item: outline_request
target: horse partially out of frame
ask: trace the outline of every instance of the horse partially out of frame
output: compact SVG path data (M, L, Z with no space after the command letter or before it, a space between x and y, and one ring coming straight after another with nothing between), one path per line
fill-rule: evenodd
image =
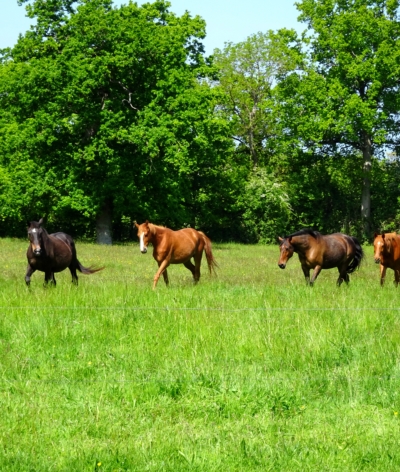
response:
M54 274L69 268L72 276L72 282L77 285L78 283L77 270L84 274L92 274L105 268L87 268L81 265L78 259L74 242L71 236L62 232L48 234L45 228L41 226L43 222L43 217L38 222L34 221L30 222L28 230L29 245L27 251L28 266L25 277L26 284L30 286L31 275L37 270L41 271L45 273L45 284L50 283L56 285Z
M393 269L395 278L394 282L396 286L399 284L400 278L400 236L395 233L384 233L380 234L374 233L374 257L375 263L380 264L380 282L382 287L384 284L387 268Z
M157 272L154 277L153 288L154 290L162 273L166 286L169 282L167 268L171 264L183 264L192 273L195 284L200 280L200 269L203 252L205 252L210 274L219 266L213 256L210 239L204 233L191 228L187 228L176 231L163 227L152 224L147 221L141 224L134 223L138 231L138 236L140 243L140 251L145 254L149 243L153 244L153 257L157 262L159 267ZM193 257L194 264L190 261Z
M338 267L339 277L336 284L339 286L344 282L349 283L349 274L354 272L360 265L364 255L362 247L356 238L342 233L336 233L328 235L323 235L317 231L309 230L301 230L283 238L279 238L280 244L280 257L277 265L282 269L285 268L288 261L294 253L298 254L302 269L307 283L313 285L321 270ZM310 269L314 269L312 277L310 280Z

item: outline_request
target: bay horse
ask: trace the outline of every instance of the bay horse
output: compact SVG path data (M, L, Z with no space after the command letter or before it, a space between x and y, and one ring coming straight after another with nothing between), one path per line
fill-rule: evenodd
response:
M182 264L192 273L195 284L200 280L200 269L203 251L205 251L207 261L210 274L218 267L218 265L212 253L211 242L209 238L202 232L191 228L187 228L175 231L168 228L155 225L147 221L141 224L134 223L139 233L137 233L140 243L140 251L144 254L146 254L149 242L153 245L153 257L158 264L158 270L154 277L153 288L154 290L159 279L162 274L167 287L169 283L167 268L170 264ZM194 260L194 265L191 261L192 257Z
M374 257L375 263L380 264L380 274L381 276L380 283L383 287L387 268L394 270L395 284L397 286L400 280L400 236L395 233L384 233L380 234L374 233Z
M31 221L28 228L28 236L30 243L27 250L28 265L25 277L26 284L30 286L31 275L37 270L41 271L45 273L45 285L49 282L56 285L54 274L69 268L72 276L72 281L76 286L78 283L77 270L84 274L92 274L105 268L87 268L81 265L78 259L74 242L71 236L63 232L59 232L48 234L45 228L41 226L43 222L43 217L38 222Z
M336 284L339 286L344 282L349 283L349 274L353 272L359 267L364 256L363 250L360 244L356 238L342 233L336 233L328 235L323 235L316 231L305 229L279 239L280 243L280 257L277 265L282 269L286 268L287 261L292 257L294 252L298 254L301 265L307 284L313 285L321 270L333 268L337 267L339 271L339 277ZM310 281L310 269L315 270Z

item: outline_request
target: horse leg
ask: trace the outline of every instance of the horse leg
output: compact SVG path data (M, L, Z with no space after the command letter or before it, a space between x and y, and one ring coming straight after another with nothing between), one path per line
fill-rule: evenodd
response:
M190 261L188 261L184 263L183 264L192 274L195 284L198 280L198 277L196 280L196 268L194 264Z
M310 285L312 286L314 283L320 272L322 268L321 266L317 265L314 269L312 279L311 277Z
M166 272L166 270L169 264L169 262L166 258L163 262L158 262L159 268L157 272L154 277L153 286L153 290L155 289L158 281L161 275L162 274L163 274L164 280L167 286L169 285L168 275Z
M196 253L194 257L195 266L194 279L195 283L197 283L200 279L200 270L203 252L202 250Z
M169 281L167 269L165 269L162 274L163 274L163 278L166 285L167 286L169 285Z
M69 267L70 272L72 276L72 283L77 286L78 284L78 282L77 269L75 265L71 264Z
M306 280L306 284L309 285L310 285L310 268L308 266L304 265L302 265L302 269Z
M380 267L380 275L381 273L380 283L381 287L383 287L385 279L387 267L381 264Z
M48 286L46 285L50 282L52 285L56 286L56 281L54 275L54 273L49 271L46 271L45 274L45 279L44 286Z
M400 279L400 271L399 269L395 269L394 272L395 276L395 280L394 283L396 287L398 286Z
M339 267L338 266L339 273L339 277L337 281L337 286L340 287L344 280L346 284L348 284L350 280L348 273L346 272L347 268L347 263L345 266Z
M30 280L31 276L36 270L29 265L31 264L28 264L26 273L25 277L25 281L27 286L30 287Z

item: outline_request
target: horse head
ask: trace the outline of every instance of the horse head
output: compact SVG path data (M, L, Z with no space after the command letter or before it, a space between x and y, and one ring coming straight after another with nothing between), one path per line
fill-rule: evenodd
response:
M140 243L140 250L144 255L147 251L147 248L150 241L151 243L152 236L148 220L146 220L146 222L139 225L138 225L135 220L134 224L139 232L137 233Z
M279 237L280 247L280 259L279 257L278 265L281 269L285 269L286 265L288 261L293 255L294 251L294 247L291 243L291 237L287 237L283 238Z
M40 222L32 221L29 223L28 232L28 239L29 239L33 254L36 256L41 256L43 252L44 248L43 236L46 230L40 226L43 222L43 217L38 221Z
M391 233L384 233L380 234L376 233L374 235L374 259L375 263L381 263L385 253L387 255L391 253L392 247Z

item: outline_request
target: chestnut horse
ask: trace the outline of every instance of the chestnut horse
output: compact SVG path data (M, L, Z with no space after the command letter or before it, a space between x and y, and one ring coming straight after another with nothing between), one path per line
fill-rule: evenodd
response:
M395 278L394 282L397 287L400 280L400 236L395 233L385 233L379 234L375 233L374 238L374 259L376 263L380 264L380 271L381 277L380 282L383 287L387 268L393 269Z
M150 242L153 246L153 257L157 262L159 267L157 272L154 277L153 288L154 290L158 281L162 273L166 286L169 282L167 268L171 264L183 264L192 274L196 284L200 278L200 269L203 252L204 249L210 274L218 267L212 252L211 241L203 232L188 228L175 231L168 228L155 225L150 223L146 220L143 224L134 223L138 231L138 236L140 243L140 250L144 255ZM194 260L194 265L191 261L192 257Z
M29 287L31 275L37 270L41 271L45 273L45 285L49 282L56 285L54 273L62 271L68 267L72 276L72 282L77 285L78 283L77 270L84 274L92 274L105 268L103 267L94 269L83 267L77 258L75 244L71 236L62 232L48 234L45 228L41 226L43 222L43 217L37 222L32 220L28 229L28 236L30 243L27 252L28 265L25 277L26 283Z
M308 230L302 230L280 239L280 256L278 264L281 269L285 268L288 260L292 257L295 251L298 255L307 284L313 285L321 270L337 267L339 271L339 277L336 284L339 286L344 282L349 283L349 274L353 272L359 267L364 255L362 247L356 238L340 233L336 233L329 235L323 235L316 231ZM310 281L310 269L315 270Z

